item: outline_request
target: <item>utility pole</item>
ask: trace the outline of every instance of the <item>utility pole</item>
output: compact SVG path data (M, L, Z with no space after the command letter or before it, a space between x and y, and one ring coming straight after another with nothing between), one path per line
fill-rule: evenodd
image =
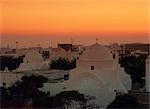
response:
M18 49L18 42L16 40L16 49Z
M74 39L73 38L69 39L71 40L71 44L73 45Z

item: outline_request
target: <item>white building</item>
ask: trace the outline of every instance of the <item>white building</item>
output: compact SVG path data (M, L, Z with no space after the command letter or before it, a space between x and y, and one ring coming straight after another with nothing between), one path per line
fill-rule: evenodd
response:
M56 94L64 90L68 91L71 90L76 90L87 95L94 96L95 98L96 99L92 101L101 107L105 107L111 102L115 99L116 91L118 92L127 93L131 88L131 81L130 76L126 74L123 68L120 68L120 66L116 60L113 57L108 48L96 43L96 44L87 47L79 57L77 61L77 65L76 69L70 71L70 73L69 80L62 83L48 83L44 84L44 86L42 90L46 91L50 91L52 95ZM24 60L21 64L17 70L18 71L23 72L21 71L27 71L38 70L47 69L48 65L43 59L41 55L37 52L33 50L32 50L25 56ZM53 51L53 55L54 57L61 56L68 57L68 55L62 50L60 53L58 48L57 50ZM19 79L23 76L21 72L21 76L17 74L15 78ZM12 79L13 80L15 75L13 73L13 75ZM13 83L12 81L8 81L9 83ZM7 81L8 76L7 78L3 79Z
M59 48L52 48L52 51L50 55L50 60L54 60L60 58L60 57L63 58L67 59L70 58L70 53L65 51L63 48L57 47Z
M20 64L19 68L16 69L16 71L25 71L40 70L45 70L49 68L48 62L49 63L48 61L44 61L42 56L40 55L42 54L40 54L34 50L31 50L30 52L26 54L23 60L23 63Z
M120 68L120 66L118 63L113 57L108 48L107 48L97 43L93 45L86 48L84 52L82 54L77 61L77 65L76 69L72 70L70 73L69 80L66 84L66 90L76 90L87 95L93 96L97 98L93 101L97 104L101 106L99 107L105 107L111 102L115 99L116 91L118 92L127 93L131 88L131 81L130 76L126 74L123 68Z
M150 54L146 60L146 92L150 92Z

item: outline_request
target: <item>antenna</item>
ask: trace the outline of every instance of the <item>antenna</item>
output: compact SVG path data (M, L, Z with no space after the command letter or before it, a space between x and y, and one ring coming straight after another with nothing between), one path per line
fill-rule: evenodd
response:
M7 49L9 49L9 44L7 44Z
M18 49L18 42L16 40L16 49Z
M71 40L71 44L73 45L74 39L73 38L69 39Z
M40 42L39 44L38 42L37 47L39 47L40 49L41 45Z

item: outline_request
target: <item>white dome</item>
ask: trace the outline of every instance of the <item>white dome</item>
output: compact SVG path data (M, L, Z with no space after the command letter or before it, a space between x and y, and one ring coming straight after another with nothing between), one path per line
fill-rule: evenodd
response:
M24 62L25 63L39 63L43 62L43 58L42 58L41 54L40 54L36 51L33 50L31 51L25 55Z
M67 53L63 48L57 47L59 48L54 48L52 49L51 60L53 60L57 59L61 57L62 58L67 58Z
M101 45L96 43L96 44L93 45L86 48L82 55L79 57L79 60L113 60L113 58L108 48L105 47Z

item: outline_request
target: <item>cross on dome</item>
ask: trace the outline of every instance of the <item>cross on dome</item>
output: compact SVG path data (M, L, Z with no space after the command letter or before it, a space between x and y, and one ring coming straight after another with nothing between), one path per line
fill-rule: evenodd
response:
M98 44L99 39L97 37L96 40L96 44Z

